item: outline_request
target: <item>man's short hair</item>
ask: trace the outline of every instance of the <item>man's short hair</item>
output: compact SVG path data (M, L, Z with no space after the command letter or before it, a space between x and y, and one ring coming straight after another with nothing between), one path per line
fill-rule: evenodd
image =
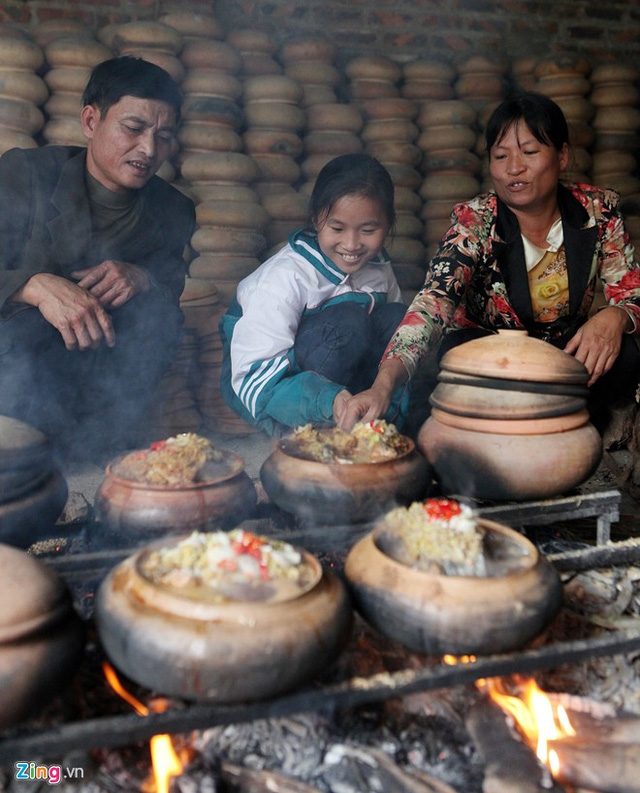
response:
M82 98L82 106L93 105L100 111L101 116L105 115L109 109L125 96L129 96L166 102L174 108L176 115L176 122L180 120L183 97L181 91L168 72L155 64L135 56L122 56L106 60L93 68Z

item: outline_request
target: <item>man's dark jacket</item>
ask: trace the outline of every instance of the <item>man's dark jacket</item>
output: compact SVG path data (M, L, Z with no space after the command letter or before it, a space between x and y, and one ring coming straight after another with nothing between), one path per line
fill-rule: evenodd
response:
M99 259L92 243L89 204L85 183L86 148L72 146L46 146L32 149L10 149L0 159L0 316L7 317L24 306L7 302L8 298L35 273L46 272L68 277L72 271L97 264L106 256ZM108 257L140 266L152 277L153 288L159 289L177 305L184 283L186 269L183 254L195 227L195 209L192 201L161 178L155 176L140 190L143 206L139 232L119 250L111 250Z

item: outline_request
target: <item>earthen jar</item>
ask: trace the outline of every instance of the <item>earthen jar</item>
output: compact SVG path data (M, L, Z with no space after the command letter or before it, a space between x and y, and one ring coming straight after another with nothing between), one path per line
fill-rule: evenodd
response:
M63 581L52 569L23 551L0 544L0 729L5 729L27 718L60 692L73 676L81 659L84 646L84 632L81 620L74 610L69 593Z
M439 381L430 399L434 409L418 433L417 445L433 468L437 479L447 493L492 500L519 500L549 498L566 493L587 479L596 469L602 454L602 441L595 427L590 423L586 406L588 371L580 361L548 343L529 336L526 331L506 330L453 347L442 357Z
M304 558L314 569L313 582L298 596L276 602L247 602L237 601L221 603L188 597L175 590L158 585L144 576L140 561L154 548L167 543L163 541L143 549L117 566L101 584L96 601L96 623L102 645L113 664L129 677L147 688L184 699L235 702L266 699L291 690L324 670L338 655L349 635L352 613L346 589L338 578L323 570L316 558L303 551Z
M226 472L205 481L176 486L155 485L123 478L113 473L120 458L116 458L106 467L105 476L97 492L95 503L97 516L103 525L119 537L125 546L138 546L162 536L181 534L187 531L204 530L248 517L256 506L257 496L254 486L244 469L244 461L237 454L223 451Z
M384 635L418 652L434 654L477 655L507 652L520 648L542 631L556 614L562 602L561 582L555 570L526 538L508 527L479 518L478 525L485 535L485 547L493 548L496 556L506 552L519 561L502 574L487 576L460 576L431 573L413 568L394 559L389 552L384 532L378 527L355 544L347 556L344 572L356 606L367 622Z
M0 542L25 549L38 540L52 536L56 521L63 509L68 495L68 488L66 480L53 460L52 449L48 439L41 431L27 423L5 416L0 416Z
M287 439L283 439L263 464L260 473L262 483L271 500L284 510L300 517L322 523L332 523L338 520L357 523L375 518L388 509L399 504L407 504L427 496L431 485L431 472L425 460L411 440L407 453L389 461L370 463L328 463L305 459L287 451Z

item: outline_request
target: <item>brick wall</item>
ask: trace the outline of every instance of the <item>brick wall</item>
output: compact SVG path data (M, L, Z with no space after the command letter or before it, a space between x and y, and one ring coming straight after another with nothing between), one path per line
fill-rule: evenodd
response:
M278 39L301 33L327 32L340 46L342 57L346 59L357 54L383 54L402 61L417 57L438 57L454 63L473 54L501 53L511 58L533 55L545 56L560 52L582 52L594 63L609 61L640 63L640 2L636 0L450 0L217 0L184 0L180 3L160 0L3 0L0 4L0 20L31 24L60 16L78 19L95 28L104 24L143 18L152 19L172 8L215 13L227 28L257 25L265 28Z

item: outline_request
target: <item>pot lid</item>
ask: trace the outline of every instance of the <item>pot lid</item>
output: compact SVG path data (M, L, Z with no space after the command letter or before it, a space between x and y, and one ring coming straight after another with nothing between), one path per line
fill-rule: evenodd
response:
M590 378L585 366L574 357L546 342L530 336L526 330L509 330L505 329L491 335L472 340L450 349L441 359L441 367L448 371L500 379L573 384L586 384Z
M70 604L67 587L57 573L37 559L23 551L8 545L0 544L0 643L14 641L38 630L58 619L61 614L69 612Z
M19 467L39 465L44 460L48 461L51 453L50 444L46 435L32 425L4 415L0 415L0 470Z
M497 419L538 419L568 414L584 409L587 403L586 397L559 393L543 393L486 387L461 383L439 382L430 397L430 402L434 407L454 414L476 418Z

